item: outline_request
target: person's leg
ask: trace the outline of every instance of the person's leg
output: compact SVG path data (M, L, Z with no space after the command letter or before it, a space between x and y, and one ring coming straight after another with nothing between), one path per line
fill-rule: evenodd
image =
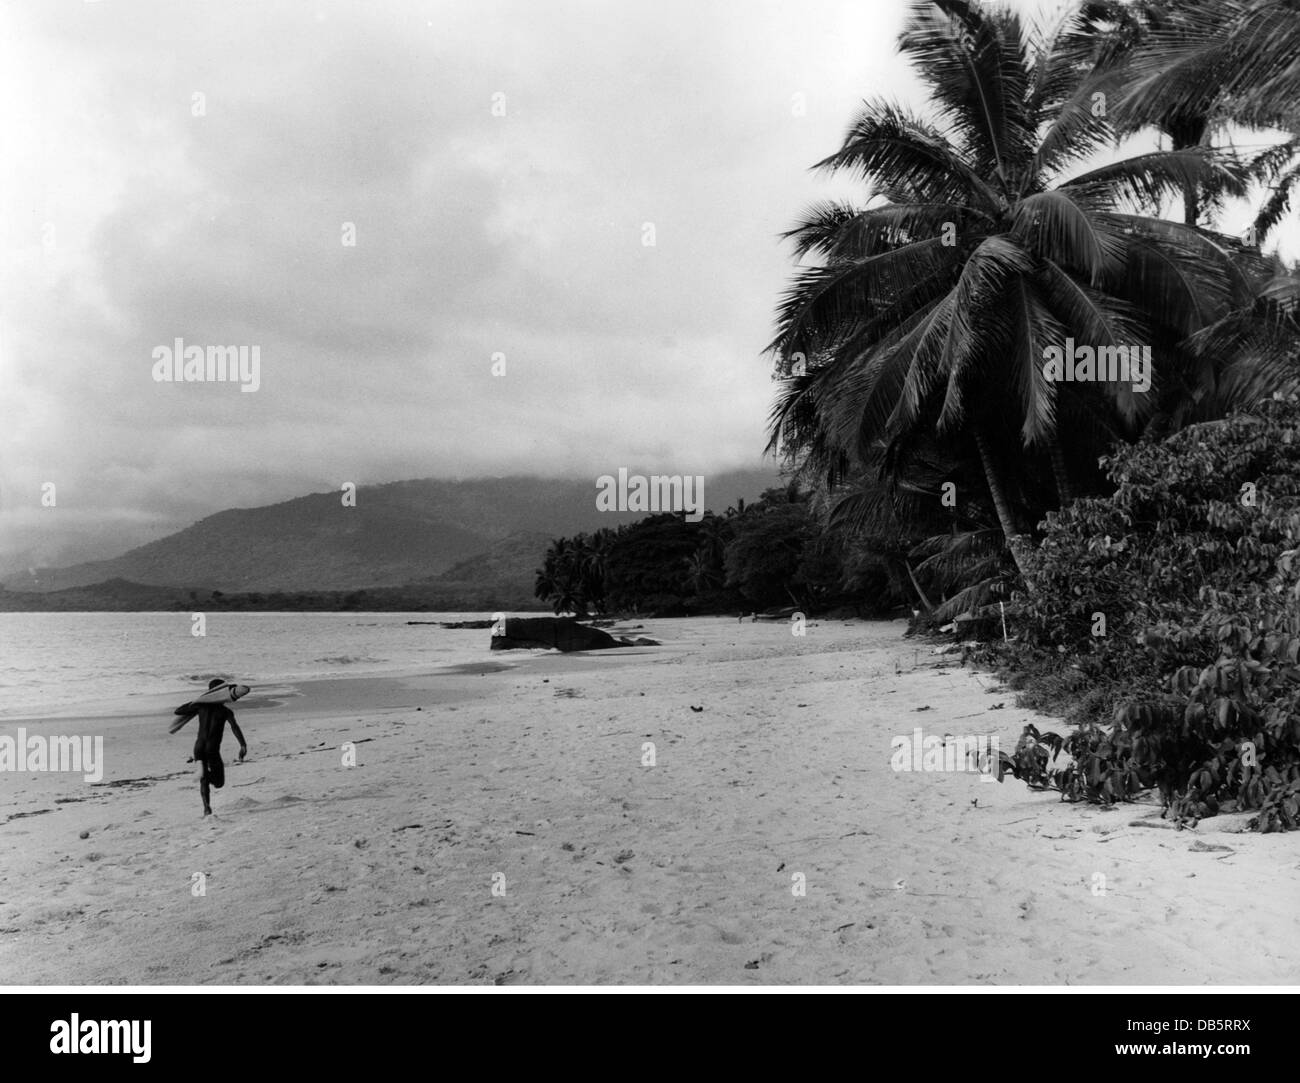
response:
M206 759L199 757L200 789L203 806L203 815L207 816L211 814L209 780Z
M210 784L214 788L219 789L223 787L225 779L224 770L224 763L218 752L207 756L207 772Z

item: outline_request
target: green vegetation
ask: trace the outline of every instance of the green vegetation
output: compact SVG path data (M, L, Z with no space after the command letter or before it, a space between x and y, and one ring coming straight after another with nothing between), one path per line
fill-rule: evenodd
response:
M783 607L810 610L852 603L857 592L844 588L843 539L836 532L823 532L807 495L793 487L768 489L756 503L738 502L721 517L707 512L699 523L688 522L682 513L664 513L617 527L557 540L547 551L536 581L536 597L549 601L556 612L591 613L605 611L668 615L754 611Z
M1300 405L1293 398L1261 404L1220 421L1192 426L1161 442L1126 449L1106 461L1116 490L1111 497L1085 499L1048 518L1033 563L1039 589L1023 603L1018 641L991 654L1036 693L1036 706L1065 711L1081 726L1060 743L1074 760L1073 770L1048 778L1043 735L1027 732L1015 754L1015 773L1035 785L1055 785L1066 799L1110 803L1156 785L1176 822L1193 822L1230 802L1240 809L1258 809L1257 827L1266 831L1300 826Z

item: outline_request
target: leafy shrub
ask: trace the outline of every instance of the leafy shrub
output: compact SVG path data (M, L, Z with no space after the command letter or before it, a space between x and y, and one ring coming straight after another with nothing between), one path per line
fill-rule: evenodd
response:
M1032 725L1025 726L1013 756L1002 766L1034 789L1057 788L1066 801L1086 801L1108 805L1118 800L1126 800L1152 785L1152 778L1139 764L1133 754L1134 736L1123 730L1112 732L1094 723L1088 723L1066 738L1051 732L1041 733Z
M1051 669L1052 654L1071 659L1081 672L1091 671L1125 695L1109 726L1090 720L1068 739L1027 731L1015 758L1016 775L1041 785L1040 750L1059 740L1076 765L1051 777L1065 798L1106 803L1131 797L1135 787L1158 786L1167 811L1180 825L1216 813L1228 802L1261 812L1251 823L1262 832L1300 827L1300 405L1273 400L1219 422L1190 427L1164 441L1125 448L1104 462L1117 491L1108 499L1085 499L1046 520L1044 541L1035 556L1036 592L1025 602L1019 662L1031 671Z

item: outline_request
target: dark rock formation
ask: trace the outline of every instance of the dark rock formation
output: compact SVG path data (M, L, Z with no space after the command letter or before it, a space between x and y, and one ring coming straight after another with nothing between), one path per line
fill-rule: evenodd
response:
M492 636L490 646L492 650L503 650L533 648L556 649L566 652L611 649L627 645L601 630L582 624L571 618L542 617L538 618L505 618L505 634Z

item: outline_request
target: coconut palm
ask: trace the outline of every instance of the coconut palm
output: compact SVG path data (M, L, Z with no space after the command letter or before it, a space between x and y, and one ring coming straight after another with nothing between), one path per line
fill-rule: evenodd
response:
M1181 0L1175 18L1151 30L1131 62L1131 79L1125 94L1124 108L1133 118L1148 123L1177 111L1207 115L1227 115L1238 123L1261 129L1274 128L1300 133L1300 7L1292 0Z
M1091 0L1085 6L1087 28L1094 36L1093 50L1103 68L1122 68L1127 82L1118 97L1117 127L1130 132L1150 124L1169 137L1174 148L1246 127L1290 127L1294 137L1279 142L1273 132L1262 133L1272 144L1254 155L1245 168L1252 181L1265 185L1265 194L1247 236L1248 244L1259 245L1292 213L1292 198L1300 184L1300 115L1293 78L1300 65L1300 7L1289 3L1202 3L1166 0ZM1300 336L1296 322L1300 278L1274 258L1257 281L1255 296L1193 337L1188 344L1199 357L1216 359L1219 375L1215 396L1204 396L1188 420L1211 420L1227 407L1247 405L1272 392L1290 394L1300 386ZM1222 201L1222 191L1184 192L1185 221L1195 222L1201 206L1213 212Z
M701 530L702 548L712 567L720 571L722 567L726 545L730 538L731 531L726 519L710 512L705 514L700 524Z
M697 594L719 587L722 581L722 574L716 566L711 554L707 548L702 548L684 559L687 567L687 582Z
M614 535L610 529L601 529L589 536L580 534L582 545L578 571L583 596L589 607L595 612L604 608L606 596L608 560L610 545Z
M856 173L870 184L868 205L818 204L790 233L799 256L818 260L799 271L780 305L772 350L788 371L796 358L804 371L785 380L771 419L769 447L805 461L834 480L861 468L881 441L885 473L898 475L921 443L938 435L958 456L974 452L1006 543L1030 588L1023 538L1045 506L1033 493L1039 471L1054 479L1058 504L1069 500L1076 472L1094 467L1098 453L1117 436L1131 436L1170 403L1193 395L1206 377L1177 344L1249 299L1251 282L1236 265L1245 246L1200 230L1131 213L1137 207L1180 194L1190 185L1244 192L1242 172L1230 156L1202 146L1150 153L1080 172L1089 159L1115 140L1106 112L1093 109L1098 83L1073 49L1057 49L1057 41L1079 30L1078 15L1052 35L1026 30L1015 13L961 0L916 3L899 44L931 91L932 109L924 116L880 100L867 101L838 151L819 164L824 171ZM1043 373L1044 350L1067 339L1093 346L1150 345L1159 384L1147 395L1124 383L1054 384Z
M1200 356L1227 359L1221 370L1222 398L1243 404L1255 401L1269 393L1288 395L1300 393L1300 273L1275 261L1274 274L1260 287L1257 295L1250 304L1232 312L1192 337L1188 346Z
M1179 33L1179 9L1174 0L1088 0L1079 9L1077 24L1066 37L1066 48L1074 50L1094 68L1089 82L1097 83L1102 90L1118 90L1116 106L1122 98L1127 65L1136 54L1157 40L1166 40ZM1113 118L1117 135L1124 136L1146 127L1153 127L1168 139L1172 149L1181 150L1201 145L1214 125L1215 111L1206 103L1169 103L1162 109L1142 113L1121 109ZM1203 194L1197 184L1188 184L1183 191L1184 224L1195 225L1200 221Z
M829 524L845 529L888 569L901 596L914 592L921 610L940 623L989 602L1008 585L1005 548L992 507L981 501L966 501L960 505L943 499L946 484L963 491L979 472L979 463L955 461L933 442L911 459L904 474L882 481L878 467L883 447L877 446L874 459L851 483L830 496Z
M1121 78L1120 92L1114 95L1116 129L1122 136L1151 126L1163 135L1175 150L1199 145L1235 126L1300 128L1300 112L1294 97L1267 86L1278 83L1274 66L1258 64L1260 35L1276 35L1277 41L1289 42L1291 64L1300 46L1300 9L1283 3L1225 5L1215 0L1212 8L1182 0L1087 0L1080 9L1077 31L1070 36L1070 47L1089 60L1113 88L1113 74ZM1269 145L1247 163L1247 174L1270 189L1251 232L1261 242L1289 210L1291 194L1300 181L1300 138ZM1197 225L1203 212L1219 210L1226 193L1220 188L1199 189L1191 184L1183 192L1184 222ZM1256 104L1257 96L1249 91L1271 94L1273 105L1266 110Z
M545 554L543 568L536 571L534 594L537 598L550 601L556 614L572 612L582 615L600 598L594 596L587 571L590 546L589 539L581 534L572 539L561 537L554 542Z

